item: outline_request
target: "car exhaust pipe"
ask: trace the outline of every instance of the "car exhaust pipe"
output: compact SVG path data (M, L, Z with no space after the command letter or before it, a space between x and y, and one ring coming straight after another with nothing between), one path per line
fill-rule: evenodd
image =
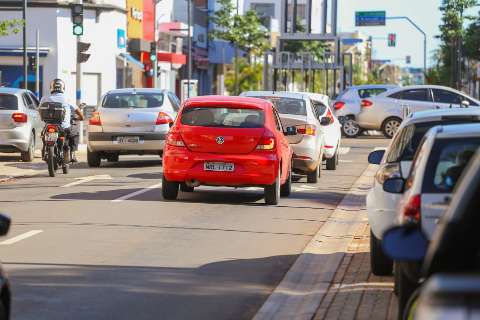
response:
M189 187L196 187L200 186L200 182L197 180L189 180L191 181L186 181L185 184Z

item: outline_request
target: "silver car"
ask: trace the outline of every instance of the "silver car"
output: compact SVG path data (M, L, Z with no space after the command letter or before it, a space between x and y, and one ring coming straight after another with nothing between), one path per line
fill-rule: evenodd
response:
M12 88L0 88L0 152L21 153L21 161L31 162L34 158L34 153L36 145L41 145L40 134L43 127L43 123L40 118L38 111L38 100L33 93L27 90Z
M120 154L157 154L161 156L164 147L165 139L170 127L173 122L180 107L180 103L177 97L169 91L154 89L120 89L111 91L103 96L97 109L89 120L88 133L88 143L87 158L89 166L94 167L100 166L101 160L106 159L111 162L117 162Z
M293 150L293 172L303 175L307 175L307 183L316 183L321 174L323 155L324 157L323 149L325 141L323 126L330 124L330 119L326 117L321 118L316 116L324 113L319 111L322 105L313 103L308 94L298 93L263 91L252 91L242 93L241 96L255 97L270 100L275 106L280 116L282 123L285 127L295 126L297 129L297 134L292 136L286 136Z
M375 130L381 130L387 138L392 138L405 116L412 112L427 110L463 107L476 107L480 106L480 101L474 99L461 92L447 87L430 85L419 85L417 86L408 86L389 90L374 97L362 99L361 104L362 109L358 116L358 124L363 128Z
M346 137L353 138L361 134L363 130L357 123L357 117L361 110L361 100L373 97L386 91L398 87L397 85L381 84L376 84L374 85L369 85L351 86L337 96L332 106L337 117L342 125L342 132Z

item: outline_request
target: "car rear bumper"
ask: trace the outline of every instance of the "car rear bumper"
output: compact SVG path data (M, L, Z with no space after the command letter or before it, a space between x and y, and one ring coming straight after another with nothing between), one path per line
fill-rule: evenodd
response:
M11 129L0 129L0 152L12 152L27 151L29 146L30 134L30 130L26 127L18 127Z
M293 172L306 173L315 171L320 159L320 149L316 143L315 137L309 136L305 136L300 143L296 144L291 144L293 152Z
M163 161L163 174L167 180L179 182L193 181L201 185L228 186L264 186L274 184L278 169L278 160L276 154L272 153L255 152L248 154L225 154L201 153L194 153L185 148L176 148L170 147L164 150ZM233 172L216 172L204 170L204 162L221 162L232 163L236 166Z
M88 132L88 146L89 150L94 152L107 151L161 151L164 149L166 133L120 133ZM140 143L136 144L120 144L116 143L116 137L120 137L133 136L140 138Z

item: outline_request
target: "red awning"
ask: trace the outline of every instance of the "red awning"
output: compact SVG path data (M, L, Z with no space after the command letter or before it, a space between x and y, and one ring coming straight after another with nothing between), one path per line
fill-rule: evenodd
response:
M183 65L186 64L186 55L173 53L163 52L158 52L157 54L157 58L159 62L168 62L174 64L179 64Z

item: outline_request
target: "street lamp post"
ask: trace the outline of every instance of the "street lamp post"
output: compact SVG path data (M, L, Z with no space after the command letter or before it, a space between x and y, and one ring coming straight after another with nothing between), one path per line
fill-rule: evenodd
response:
M157 20L156 13L156 9L158 1L159 0L152 0L153 2L153 25L154 23L153 30L153 40L155 43L155 50L157 51L157 45L158 45L157 40L157 23L156 18ZM157 88L158 76L158 63L156 58L155 61L152 61L153 73L153 88ZM157 56L157 52L156 52L155 51L155 56Z
M28 89L28 72L27 59L28 61L27 52L27 33L26 35L27 29L26 13L27 9L27 0L23 0L23 11L22 15L23 21L23 54L24 84L24 89Z
M192 23L191 0L187 0L187 10L188 30L188 61L187 76L188 80L187 85L187 98L191 97L190 96L190 88L191 84L190 84L192 76L192 50L191 27Z

